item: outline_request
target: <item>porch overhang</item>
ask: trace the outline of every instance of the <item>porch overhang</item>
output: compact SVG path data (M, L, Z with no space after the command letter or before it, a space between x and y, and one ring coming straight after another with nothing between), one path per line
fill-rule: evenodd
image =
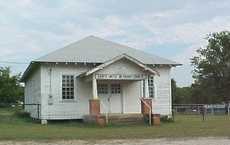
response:
M146 78L148 76L145 74L95 74L98 71L101 70L117 61L122 59L124 58L132 62L143 69L143 71L150 74L157 75L159 76L159 73L155 70L149 67L138 60L126 54L123 54L118 56L113 58L114 59L109 60L102 64L80 75L80 77L84 77L91 76L93 73L97 79L107 79L112 80L116 79L123 80L141 80Z

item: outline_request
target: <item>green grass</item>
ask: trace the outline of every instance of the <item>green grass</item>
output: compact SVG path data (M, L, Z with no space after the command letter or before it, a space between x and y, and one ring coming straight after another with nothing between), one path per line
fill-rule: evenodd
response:
M221 136L230 137L230 117L224 116L209 116L204 122L200 116L176 116L175 122L167 123L162 123L161 126L154 126L150 127L146 124L134 125L110 125L104 128L93 125L81 123L76 121L58 122L51 122L47 125L40 125L39 122L34 121L28 117L17 115L17 109L3 108L5 109L0 109L0 140L39 140L62 139L85 139L89 140L94 139L111 139L142 138L175 137L194 137L217 136Z

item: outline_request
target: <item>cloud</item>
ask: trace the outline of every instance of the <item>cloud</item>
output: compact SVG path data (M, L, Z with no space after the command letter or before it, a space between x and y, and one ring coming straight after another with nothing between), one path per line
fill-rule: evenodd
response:
M216 17L211 20L199 23L190 23L181 25L176 27L171 30L173 30L172 33L176 35L174 36L178 36L178 41L180 41L184 43L188 43L192 45L191 46L187 48L185 48L182 52L178 54L177 59L178 60L182 61L184 63L189 63L188 59L195 55L195 50L196 50L201 47L205 47L207 44L207 42L205 38L210 32L216 32L226 30L230 30L230 17L226 16L222 17Z
M62 0L52 1L26 0L11 0L7 1L0 1L0 7L1 11L0 16L0 39L1 37L0 47L1 51L0 56L0 60L9 60L28 61L82 38L89 35L96 35L120 43L124 44L153 53L157 53L164 57L171 55L170 58L186 65L184 71L177 71L174 76L181 76L185 75L189 77L188 82L183 82L178 78L178 84L187 85L192 81L190 71L187 67L191 61L188 59L195 55L195 50L201 46L205 46L207 41L203 40L207 33L212 32L230 29L230 15L229 17L230 2L227 0L220 1L210 0L199 1L199 0L188 1L180 0L163 2L161 1L148 1L144 2L136 0L114 0L110 1L104 0L99 1L93 0L70 0L66 1ZM182 48L177 49L178 45ZM158 52L160 46L161 52ZM25 69L24 66L21 71Z

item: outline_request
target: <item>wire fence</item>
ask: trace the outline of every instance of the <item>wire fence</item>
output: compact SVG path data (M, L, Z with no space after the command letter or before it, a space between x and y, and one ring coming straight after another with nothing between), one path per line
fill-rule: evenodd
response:
M24 111L29 112L34 112L30 114L32 118L40 119L41 113L41 105L39 104L23 104L23 107ZM29 110L31 109L34 111Z
M172 109L172 118L174 121L183 120L196 120L200 121L217 120L221 119L222 120L230 120L230 104L208 104L210 105L204 104L173 104ZM39 104L26 104L20 103L14 104L8 103L10 104L1 104L0 102L0 107L11 107L27 112L33 112L29 114L31 115L30 116L35 119L40 119L41 117L41 105Z
M175 104L173 105L172 114L174 121L183 117L183 119L196 119L204 121L211 120L225 119L230 120L230 105L228 104Z
M32 104L16 103L0 103L0 109L1 107L6 108L6 107L15 108L19 111L20 110L24 112L34 112L29 114L31 115L30 116L35 119L40 119L41 113L41 104L32 103Z

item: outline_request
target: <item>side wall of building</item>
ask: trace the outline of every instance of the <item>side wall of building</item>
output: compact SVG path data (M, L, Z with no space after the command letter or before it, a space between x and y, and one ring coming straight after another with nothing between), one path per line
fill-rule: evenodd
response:
M50 120L55 119L81 119L83 115L89 114L89 99L92 99L92 81L87 81L77 77L84 72L90 69L90 67L83 65L58 64L54 65L48 64L43 64L32 76L26 81L25 94L25 103L41 103L41 110L40 119L46 119ZM157 69L160 75L161 76L155 76L155 97L153 100L153 113L158 113L164 115L171 115L171 86L170 67L162 67ZM121 83L122 88L123 106L123 113L140 113L140 98L142 94L141 81L127 80L123 80ZM138 68L134 67L138 67L128 62L124 63L118 62L101 71L97 73L108 73L115 74L124 73L129 74L144 73ZM75 82L75 100L63 101L62 96L62 75L75 75ZM32 117L35 118L38 116L36 108L30 107L26 107L26 111L30 112Z
M42 110L41 119L45 119L49 120L56 119L78 119L82 118L82 116L89 113L89 111L88 102L92 95L91 83L77 78L77 76L86 71L90 68L83 66L78 65L62 64L52 65L44 64L41 69L41 73L42 81L41 79L42 86L41 90L42 102ZM74 100L63 100L62 97L62 75L74 75Z
M157 69L158 73L159 71L160 76L156 76L154 77L155 85L155 97L153 100L153 113L158 113L164 115L171 115L172 112L171 107L172 103L171 94L171 77L170 72L171 68L169 67L162 67Z
M25 83L25 90L24 88L25 96L24 100L25 106L25 111L30 113L31 117L34 118L39 118L40 114L40 106L34 105L31 104L41 104L41 71L40 67L32 73L27 79Z

